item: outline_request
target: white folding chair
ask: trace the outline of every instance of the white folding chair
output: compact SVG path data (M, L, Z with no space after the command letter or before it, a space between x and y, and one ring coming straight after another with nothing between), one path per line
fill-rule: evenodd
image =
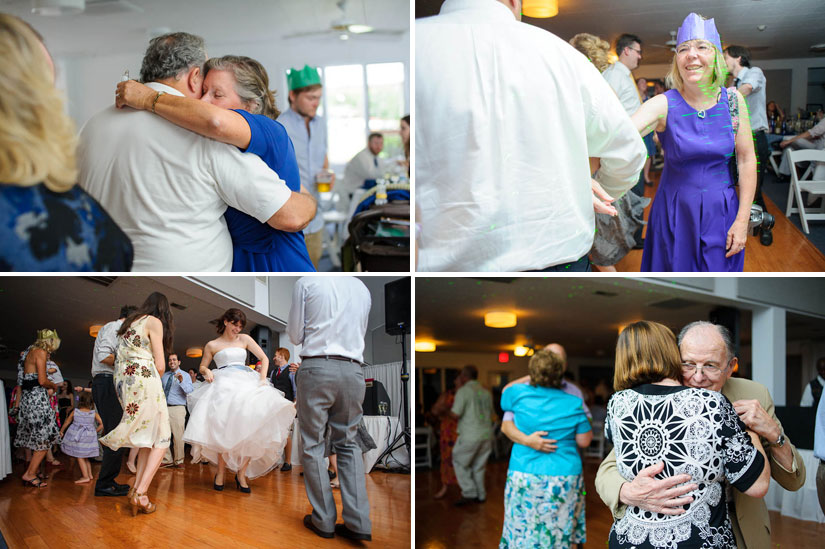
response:
M432 468L432 441L433 432L431 427L427 426L425 427L419 427L415 429L415 467L423 467Z
M792 150L787 152L791 170L791 181L785 215L789 218L792 213L798 213L804 232L809 234L808 220L825 220L825 174L821 175L823 170L818 167L818 162L825 163L825 150ZM806 208L802 198L802 192L807 192L811 198L816 195L823 196L823 205L818 208ZM798 177L796 164L805 161L811 162L801 177ZM794 199L796 200L797 207L793 207Z
M770 153L769 162L776 176L780 176L778 161L781 163L781 158L784 151L775 150Z

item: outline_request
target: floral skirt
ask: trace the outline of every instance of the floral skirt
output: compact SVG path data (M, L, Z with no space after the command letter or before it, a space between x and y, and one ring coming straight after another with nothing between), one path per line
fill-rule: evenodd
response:
M34 389L22 391L20 402L17 430L14 443L18 447L28 448L34 451L40 451L47 450L61 441L60 433L54 413L50 405L46 389L38 385Z
M115 369L114 382L123 413L120 423L105 436L100 439L101 443L114 450L124 447L151 448L168 448L171 440L171 431L165 394L153 360L139 357L122 358L119 354Z
M534 547L568 547L572 544L586 543L585 521L584 484L582 475L557 476L553 475L538 475L509 470L507 476L505 491L505 517L500 549Z

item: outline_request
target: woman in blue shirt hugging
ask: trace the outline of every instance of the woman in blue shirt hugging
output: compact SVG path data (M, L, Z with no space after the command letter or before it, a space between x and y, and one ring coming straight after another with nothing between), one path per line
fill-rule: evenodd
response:
M208 60L204 66L203 94L200 100L169 94L160 94L151 88L132 80L118 83L116 107L127 106L152 112L177 125L199 134L237 147L242 151L258 155L294 192L300 192L300 175L293 144L284 127L276 119L280 114L275 105L274 93L270 90L267 72L257 60L240 56L225 56ZM314 272L315 268L310 261L303 234L299 232L291 233L275 229L242 212L229 207L224 215L233 243L233 272Z
M521 432L547 431L546 438L557 440L557 451L549 453L541 452L520 444L513 444L505 490L505 517L500 548L521 547L566 547L585 542L585 507L579 504L577 494L584 489L581 460L577 448L588 446L592 439L592 431L580 398L566 393L560 389L565 368L563 360L559 355L548 351L539 351L529 361L530 384L514 384L503 391L501 403L502 410L513 412L515 425Z

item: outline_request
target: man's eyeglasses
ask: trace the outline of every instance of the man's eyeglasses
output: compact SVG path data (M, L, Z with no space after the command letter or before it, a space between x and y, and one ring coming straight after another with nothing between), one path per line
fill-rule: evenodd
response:
M630 49L635 52L641 57L642 55L642 51L641 49L637 49L629 47L627 48Z
M682 363L681 365L684 372L692 375L698 370L700 370L706 375L713 377L720 375L726 368L714 365L698 365L690 363Z

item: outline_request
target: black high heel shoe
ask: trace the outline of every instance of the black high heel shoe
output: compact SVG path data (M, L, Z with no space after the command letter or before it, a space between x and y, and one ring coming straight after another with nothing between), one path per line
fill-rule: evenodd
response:
M239 491L243 493L251 493L251 489L249 486L245 487L241 485L238 479L237 475L236 474L235 479L236 485Z
M217 475L213 481L213 489L216 491L223 491L224 487L224 485L223 484L219 485L216 482Z

